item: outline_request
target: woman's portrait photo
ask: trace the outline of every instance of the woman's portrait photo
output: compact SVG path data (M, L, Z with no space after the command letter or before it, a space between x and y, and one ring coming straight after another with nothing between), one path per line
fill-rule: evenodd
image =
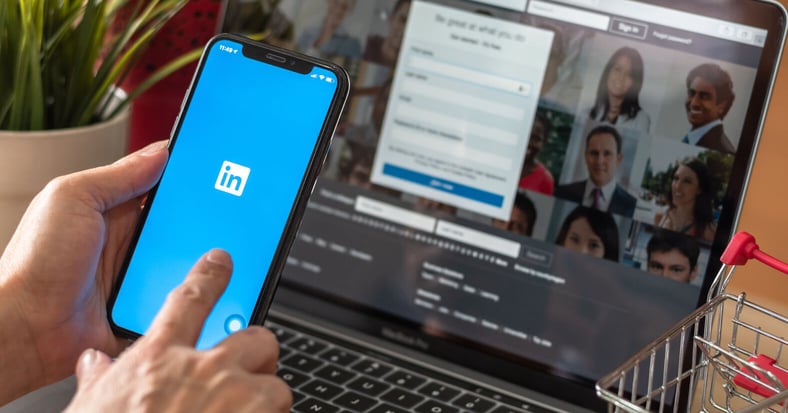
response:
M639 96L644 82L644 63L640 53L632 47L622 47L614 52L608 61L603 70L597 86L595 101L587 116L590 120L602 123L607 123L622 128L633 128L648 134L651 123L651 119L641 106Z
M617 262L619 258L620 247L618 226L612 214L583 206L577 206L564 218L555 240L556 244L580 253Z
M661 139L661 142L653 152L643 179L641 195L638 201L638 212L635 219L655 226L686 235L707 244L713 242L721 207L721 201L729 180L734 155L731 155ZM685 156L679 157L675 154L683 152L669 149L675 145L681 145Z

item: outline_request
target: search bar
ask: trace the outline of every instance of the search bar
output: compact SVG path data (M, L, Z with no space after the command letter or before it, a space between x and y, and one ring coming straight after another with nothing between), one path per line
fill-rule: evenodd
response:
M484 72L417 56L412 56L409 61L409 67L426 71L460 80L464 82L475 84L527 96L531 95L532 87L530 84L494 75Z
M427 232L433 232L435 227L436 219L422 214L417 213L392 205L361 196L356 197L355 209L356 211L389 221Z
M600 30L607 31L610 23L610 17L608 16L564 6L548 3L541 1L531 1L528 7L528 13L540 16L559 20Z
M554 0L565 4L584 7L590 8L594 8L598 6L599 4L599 0Z
M477 2L493 6L498 7L509 9L521 12L524 11L526 4L526 0L477 0Z
M435 230L435 234L449 239L494 252L514 258L519 257L521 245L517 242L459 225L450 222L439 220Z

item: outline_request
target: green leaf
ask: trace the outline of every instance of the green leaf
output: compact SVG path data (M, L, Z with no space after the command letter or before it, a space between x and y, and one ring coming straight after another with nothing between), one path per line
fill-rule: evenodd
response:
M128 70L137 60L150 41L171 16L184 4L180 1L166 3L174 5L180 4L175 10L170 7L158 9L158 2L153 1L140 15L148 16L145 20L150 24L141 33L137 33L137 37L120 56L112 60L114 64L107 72L101 75L102 70L97 74L94 92L91 99L81 111L77 118L79 124L86 124L96 115L98 106L106 97L113 85L120 84Z
M28 130L62 128L84 125L94 121L97 112L105 102L107 94L122 81L161 28L189 0L0 0L0 129ZM144 81L136 93L132 92L128 99L132 99L156 82L194 59L190 53L176 58ZM129 20L120 25L119 19L125 16Z
M129 93L126 100L122 103L111 113L109 117L113 117L125 108L128 104L157 83L178 70L187 65L196 61L201 57L202 49L196 49L170 62L166 65L160 68L150 75L145 81L141 83L133 90Z

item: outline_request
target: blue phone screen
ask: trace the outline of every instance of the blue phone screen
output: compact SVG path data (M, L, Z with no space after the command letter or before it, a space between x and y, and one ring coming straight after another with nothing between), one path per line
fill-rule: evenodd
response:
M112 319L119 327L145 334L170 291L182 282L186 274L201 255L213 248L223 248L233 256L234 270L229 286L207 320L197 348L210 348L230 333L246 326L249 321L324 122L337 87L335 74L316 66L308 75L287 70L243 56L241 43L221 39L211 46L187 108L170 157L112 310Z

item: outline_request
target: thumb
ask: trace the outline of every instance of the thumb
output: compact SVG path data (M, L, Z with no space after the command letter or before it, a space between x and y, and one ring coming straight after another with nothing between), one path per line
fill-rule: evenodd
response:
M84 350L77 363L76 370L76 375L79 388L83 388L88 387L102 376L103 374L112 364L110 357L104 353L100 351L92 349Z
M158 141L109 165L91 169L73 174L71 177L75 186L87 192L88 198L94 200L97 211L106 211L131 199L138 197L151 189L161 175L167 160L167 141Z

